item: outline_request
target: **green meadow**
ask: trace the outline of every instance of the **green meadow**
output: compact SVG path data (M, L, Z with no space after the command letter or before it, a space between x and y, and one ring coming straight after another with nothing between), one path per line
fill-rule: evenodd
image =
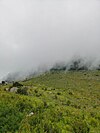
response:
M71 71L67 72L63 71L58 71L54 72L48 72L20 82L23 86L19 87L17 91L18 92L10 92L10 91L12 84L4 85L0 85L0 133L100 133L100 71ZM10 88L7 92L6 88Z

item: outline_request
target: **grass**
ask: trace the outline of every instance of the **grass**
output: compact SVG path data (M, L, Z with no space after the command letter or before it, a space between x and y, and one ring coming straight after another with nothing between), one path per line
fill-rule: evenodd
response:
M27 89L27 95L13 93L4 91L4 89L11 86L11 85L4 86L0 86L0 133L100 133L100 71L90 71L70 72L66 72L63 71L59 72L49 72L33 78L26 81L21 82ZM34 113L30 116L31 112L33 112Z

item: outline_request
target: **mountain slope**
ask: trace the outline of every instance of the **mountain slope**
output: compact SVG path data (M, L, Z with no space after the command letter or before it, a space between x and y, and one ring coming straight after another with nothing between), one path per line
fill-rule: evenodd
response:
M18 89L20 90L16 93L13 93L5 91L4 92L5 88L11 88L12 84L5 85L0 87L0 133L9 132L13 133L14 132L18 133L19 132L24 133L28 132L29 133L63 133L96 133L94 132L99 133L100 131L100 76L100 71L88 71L72 72L58 71L56 72L49 72L25 81L24 81L20 83L24 85ZM27 90L26 94L23 90Z

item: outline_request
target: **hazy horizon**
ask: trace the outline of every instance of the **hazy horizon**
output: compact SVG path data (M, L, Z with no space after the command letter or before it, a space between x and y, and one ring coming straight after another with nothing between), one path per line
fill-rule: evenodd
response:
M20 71L34 70L41 66L47 66L52 65L57 62L63 61L68 62L72 57L77 56L93 59L96 63L100 61L100 0L8 0L10 1L4 0L0 0L0 79L8 73Z

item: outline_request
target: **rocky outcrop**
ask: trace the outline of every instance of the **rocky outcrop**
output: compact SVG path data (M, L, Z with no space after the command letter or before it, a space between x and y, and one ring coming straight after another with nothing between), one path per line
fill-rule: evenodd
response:
M17 90L20 88L14 87L13 86L10 90L10 92L18 93L17 92Z

